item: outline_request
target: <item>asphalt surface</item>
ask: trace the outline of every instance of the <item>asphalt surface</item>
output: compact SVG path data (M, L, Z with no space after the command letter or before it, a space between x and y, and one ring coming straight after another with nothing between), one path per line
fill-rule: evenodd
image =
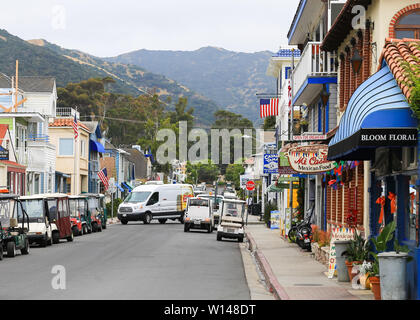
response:
M58 243L44 249L32 244L29 255L23 256L19 254L13 258L4 257L0 264L0 300L9 299L132 299L185 300L196 299L200 300L251 299L245 276L243 264L238 242L231 240L216 241L216 231L210 234L196 229L185 234L182 223L170 221L162 225L154 221L150 224L130 222L126 225L117 224L108 226L103 232L76 237L73 243L62 240ZM65 271L65 289L53 289L53 284L58 284L57 277L63 275L62 268L58 273L51 273L56 265L63 266Z

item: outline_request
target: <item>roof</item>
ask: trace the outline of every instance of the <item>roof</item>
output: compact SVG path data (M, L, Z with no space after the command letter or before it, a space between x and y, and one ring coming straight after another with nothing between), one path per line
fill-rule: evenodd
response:
M21 200L36 199L56 198L68 197L68 194L62 193L44 193L42 194L36 194L28 196L21 196L20 198Z
M0 163L2 163L6 165L15 167L16 168L26 169L26 166L19 164L16 162L8 160L0 160Z
M22 91L27 92L45 92L52 93L54 89L56 78L49 76L19 76L18 82L18 86ZM11 78L4 74L0 74L0 88L11 88L12 84Z
M353 6L360 5L366 7L371 4L372 0L348 0L345 4L329 30L323 40L321 47L322 50L331 52L338 49L338 48L348 35L353 28L352 25L352 20L357 13L352 13Z
M91 132L95 132L95 131L97 127L99 122L97 121L83 121L82 124L86 126L89 130Z
M50 122L49 127L72 127L73 119L74 118L56 118L53 123L51 123ZM90 133L92 133L91 132L87 126L82 123L83 122L78 121L78 125L85 130Z
M122 149L130 154L127 157L129 161L135 164L135 178L139 178L139 179L148 177L147 176L147 159L142 152L137 149L127 148Z
M116 149L110 142L106 141L105 142L105 149L108 150L116 150Z
M420 40L414 39L397 39L387 38L382 52L379 61L378 71L383 67L383 60L385 60L398 85L408 101L411 91L409 83L409 79L403 65L405 63L411 63L418 64L420 57Z

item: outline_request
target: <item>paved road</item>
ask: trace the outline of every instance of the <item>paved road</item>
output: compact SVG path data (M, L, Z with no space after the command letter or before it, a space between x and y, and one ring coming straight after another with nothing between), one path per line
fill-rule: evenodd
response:
M249 291L245 278L244 269L238 243L232 240L216 241L216 232L209 234L199 230L183 233L183 225L171 221L163 225L154 222L149 225L131 222L127 225L116 224L110 225L103 232L76 237L73 244L63 240L58 244L45 248L32 247L28 256L19 255L14 258L5 258L0 263L0 300L7 299L177 299L185 300L190 299L250 299ZM66 290L56 290L52 288L53 275L52 270L54 265L63 265L66 271Z

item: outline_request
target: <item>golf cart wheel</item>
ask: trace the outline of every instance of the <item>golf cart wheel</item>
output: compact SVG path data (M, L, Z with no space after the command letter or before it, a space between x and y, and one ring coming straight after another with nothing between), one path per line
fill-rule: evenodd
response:
M188 232L190 228L189 228L188 224L184 224L184 232Z
M125 225L129 222L126 220L121 220L121 222L124 226Z
M146 213L144 220L143 219L144 224L150 224L150 223L152 219L152 217L151 213Z
M100 232L102 232L102 226L98 226L98 227L97 231Z
M98 227L97 223L93 223L92 226L92 232L97 232L98 231Z
M221 241L222 240L222 236L219 234L217 234L217 241Z
M14 242L13 241L9 241L11 242L8 242L6 248L8 258L9 257L15 257L16 253L16 247Z
M165 224L167 220L168 219L158 219L159 223L161 224Z
M59 232L57 231L55 232L53 232L52 236L52 240L54 244L58 244L60 239Z
M212 233L213 232L213 228L211 224L209 224L207 230L208 233Z
M3 246L1 242L0 243L0 261L3 260Z
M40 245L42 247L46 247L48 243L48 237L47 233L45 233L44 238L41 240Z
M77 236L79 233L77 226L74 226L72 229L73 236Z
M107 228L106 221L105 221L102 226L102 229L106 229Z
M184 216L185 212L184 211L181 215L181 217L179 219L180 223L183 224L184 224Z
M26 255L29 254L29 241L26 237L25 242L25 246L21 249L21 253L22 255Z
M51 234L51 239L50 237L47 241L47 246L51 246L53 243L53 239Z
M88 233L87 227L84 223L84 225L82 225L82 234L84 235Z
M66 238L68 242L72 242L74 240L74 236L72 232L71 231L71 235Z

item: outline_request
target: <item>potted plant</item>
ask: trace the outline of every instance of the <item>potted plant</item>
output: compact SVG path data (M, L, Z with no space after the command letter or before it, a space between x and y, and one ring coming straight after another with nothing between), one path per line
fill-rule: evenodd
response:
M374 294L376 300L381 300L381 291L380 278L379 263L378 254L386 251L388 243L392 240L396 226L395 220L386 225L378 236L371 238L370 241L373 246L374 251L370 251L370 254L373 258L372 267L369 273L369 280L371 284L371 289Z
M363 261L367 260L369 255L369 248L368 250L369 243L363 238L361 234L356 231L353 238L347 246L347 250L342 254L346 256L345 264L347 268L350 280L351 282L356 273L353 273L353 265L359 265L363 263Z

